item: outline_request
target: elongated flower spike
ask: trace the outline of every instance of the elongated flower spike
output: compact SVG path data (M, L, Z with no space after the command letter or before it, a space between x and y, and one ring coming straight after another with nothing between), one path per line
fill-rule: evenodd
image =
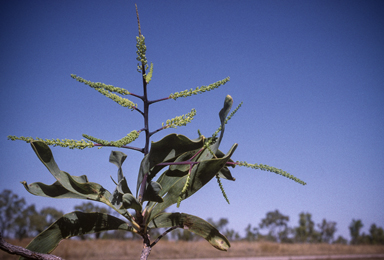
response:
M202 93L212 90L219 87L220 86L225 84L231 79L228 77L224 79L211 84L207 86L196 87L196 89L192 89L179 92L176 92L169 95L169 98L171 98L175 100L180 97L186 97Z
M84 79L74 74L71 74L71 77L81 83L83 83L95 89L103 89L107 90L111 92L117 93L123 95L130 95L131 93L127 90L123 88L115 87L112 85L107 85L103 83L99 82L92 82Z
M115 94L111 92L114 92L123 95L128 95L132 94L129 91L122 88L115 87L111 85L107 85L103 83L98 82L94 82L88 81L84 79L73 74L71 74L71 77L82 83L83 83L89 86L98 91L98 92L111 99L120 105L124 107L127 107L131 109L135 109L139 106L126 98L123 98L118 95Z
M220 179L219 174L216 174L215 178L216 176L216 178L221 191L222 191L222 194L225 199L226 200L228 204L230 204L229 200L226 194L223 186Z
M71 149L82 149L95 147L93 142L86 140L60 139L46 139L27 137L22 137L24 136L19 137L13 136L8 136L8 139L13 141L17 140L21 140L25 141L29 143L32 141L41 141L48 145L54 146L67 147Z
M137 66L137 68L138 72L142 73L142 70L143 66L146 70L147 64L146 52L145 37L142 35L136 37L136 46L137 50L136 52L137 56L136 60L140 62L139 63Z
M151 81L153 72L153 63L151 63L150 68L150 70L148 74L146 74L145 79L145 80L147 84Z
M192 121L194 117L196 114L196 110L192 108L191 112L187 113L187 114L170 119L167 120L165 124L163 123L162 122L162 127L163 129L170 128L175 128L178 126L184 126Z
M128 144L132 142L138 138L140 133L139 131L133 130L123 138L116 141L108 141L101 139L96 138L89 135L83 134L83 137L98 144L111 146L120 147Z
M246 162L242 161L238 161L232 164L236 165L243 166L254 169L258 169L275 173L290 179L300 184L305 185L307 184L303 181L288 173L287 172L277 168L266 165L260 164L250 164Z

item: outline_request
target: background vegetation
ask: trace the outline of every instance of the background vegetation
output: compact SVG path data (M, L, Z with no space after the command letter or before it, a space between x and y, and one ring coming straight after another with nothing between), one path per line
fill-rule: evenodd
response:
M278 210L274 210L266 213L265 217L261 219L260 223L250 223L244 231L231 229L227 227L229 223L228 218L221 218L217 220L211 218L207 220L212 224L231 241L244 241L275 242L283 244L290 243L308 244L323 243L331 244L372 245L384 245L384 235L383 228L375 224L371 224L368 234L360 232L364 224L361 219L352 219L349 226L350 234L350 239L339 236L335 236L337 229L337 224L336 222L323 219L321 223L315 223L312 219L312 214L305 212L299 213L299 221L293 226L289 225L289 216L285 215ZM63 212L53 207L45 207L38 210L34 204L28 205L24 199L10 190L3 190L0 194L0 230L5 238L22 240L26 238L34 237L63 215ZM93 235L87 235L80 237L81 240L100 239L107 239L130 240L140 239L140 237L127 232L115 231L110 231ZM172 232L170 237L167 236L162 239L170 239L174 241L199 241L201 238L186 230L177 229ZM74 210L86 212L100 212L114 214L106 207L101 207L90 202L75 205ZM152 236L159 235L152 233Z

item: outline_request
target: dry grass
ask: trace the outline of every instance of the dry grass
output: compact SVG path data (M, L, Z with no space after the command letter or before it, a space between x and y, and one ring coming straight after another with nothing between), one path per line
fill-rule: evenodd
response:
M199 258L216 258L237 257L299 255L319 255L342 254L384 254L384 246L361 245L357 246L341 245L315 244L281 244L265 242L233 242L228 252L222 252L212 247L207 241L185 242L160 241L153 249L149 259ZM103 259L116 260L135 260L140 258L141 248L141 241L102 240L90 241L64 240L53 253L68 260L99 260ZM18 258L15 256L9 255L4 252L0 251L0 259L5 260L13 260ZM20 245L25 247L29 241L8 241L14 244Z

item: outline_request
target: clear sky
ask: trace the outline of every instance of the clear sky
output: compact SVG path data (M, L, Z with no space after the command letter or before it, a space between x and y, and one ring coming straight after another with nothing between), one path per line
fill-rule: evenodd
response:
M214 91L192 97L158 103L151 107L150 129L155 130L168 119L196 108L197 114L193 122L186 127L164 131L152 137L154 141L175 131L195 139L198 129L209 137L219 126L218 114L227 93L233 97L235 106L243 101L243 106L227 126L221 149L226 152L234 142L240 144L232 159L252 163L261 163L283 169L308 183L305 187L273 173L238 167L231 171L237 181L222 181L231 205L226 203L215 180L175 210L217 220L221 217L229 218L230 227L242 232L249 223L256 227L268 211L278 210L290 218L289 226L297 226L300 212L310 212L316 224L324 219L337 222L337 234L349 239L348 226L353 219L362 219L366 234L372 222L384 228L384 1L207 1L138 1L142 32L146 38L148 62L154 62L154 72L149 88L149 98L154 99L165 97L174 92L209 84L230 76L232 81ZM29 145L24 142L7 140L7 135L79 139L83 133L109 140L118 140L132 130L143 128L143 122L140 114L121 107L90 88L72 79L69 74L75 74L89 80L125 88L133 93L141 94L141 78L136 69L136 38L138 34L134 1L3 1L0 10L0 44L1 124L0 133L1 157L0 190L10 189L40 207L52 205L69 213L81 200L58 200L35 197L25 191L19 181L53 183L54 179L39 161ZM116 176L116 167L108 162L111 148L77 150L55 147L53 153L60 168L73 175L87 174L89 180L101 184L111 192L115 188L109 176ZM123 168L131 188L135 188L141 154L130 150L123 150L128 156ZM142 146L145 140L141 136L133 145Z

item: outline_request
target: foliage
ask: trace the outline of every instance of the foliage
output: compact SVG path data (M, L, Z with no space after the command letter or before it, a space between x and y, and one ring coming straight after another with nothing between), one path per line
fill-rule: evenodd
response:
M370 234L370 244L377 244L384 245L384 232L382 227L377 227L376 224L372 224L369 230Z
M371 225L369 230L369 234L365 234L365 233L360 234L361 228L364 226L361 220L357 220L353 219L349 227L351 238L351 239L350 243L354 245L359 244L367 244L380 245L384 245L384 232L382 227L377 227L375 223Z
M315 225L312 219L312 215L309 213L304 213L304 212L299 214L299 225L296 229L295 232L295 238L296 242L307 243L309 243L319 241L319 234L315 229Z
M229 223L228 218L221 218L216 221L209 217L207 221L230 241L274 241L282 243L291 243L295 242L296 231L299 230L299 226L293 227L288 227L288 221L289 217L284 215L277 210L268 212L258 225L260 229L249 224L245 230L244 236L241 236L237 230L227 228ZM25 202L22 209L14 210L15 215L10 216L14 223L4 230L2 234L7 234L11 238L21 238L35 236L36 232L41 233L58 219L63 216L64 213L52 207L46 207L38 211L34 204L28 205ZM336 222L324 219L319 223L313 226L318 228L313 231L318 235L316 240L314 239L307 242L311 243L348 244L348 240L341 236L334 239L334 235L336 231ZM383 228L372 223L369 230L369 234L362 233L358 236L355 244L384 245L384 235ZM100 235L102 233L91 233L87 235L80 235L80 239L112 239L117 240L138 239L138 236L132 236L131 232L128 233L124 230L119 229L115 230L111 230ZM74 207L75 211L80 211L86 213L96 212L119 215L106 208L90 202L84 202ZM180 241L195 241L202 238L187 229L177 228L171 234L173 239ZM26 201L19 197L8 190L4 190L0 195L0 201L4 201L4 195L11 195L19 200ZM161 236L164 231L163 229L151 229L151 237L156 237ZM5 206L0 209L0 215L4 216L5 210ZM259 233L264 229L270 230L266 234ZM277 232L271 232L274 225ZM271 223L268 228L264 224ZM278 218L271 218L274 216L281 216ZM275 225L280 222L282 225ZM161 239L168 239L166 236ZM274 219L278 221L268 221ZM301 217L304 213L300 213ZM354 223L359 223L355 220ZM275 236L270 235L275 233Z
M256 241L259 237L259 232L257 227L253 227L253 229L251 224L248 224L248 225L245 230L245 238L244 238L245 240L250 242L252 241Z
M270 241L279 242L284 241L288 239L289 232L287 224L289 220L289 216L286 216L282 214L277 210L270 212L267 213L265 218L260 221L262 222L258 225L261 229L265 228L269 229L269 232L266 238L266 239Z
M349 227L351 238L351 244L359 244L360 236L360 231L363 226L361 220L357 220L353 219Z
M320 241L318 242L332 243L334 235L337 229L336 228L336 222L328 221L325 220L327 219L323 219L321 224L318 224L319 230L320 228L319 237Z
M0 196L0 230L4 237L9 237L12 230L14 226L16 219L20 220L22 216L22 213L25 209L26 203L24 198L19 198L18 194L14 194L11 190L3 190Z
M34 204L30 205L27 205L24 198L19 198L18 194L14 194L9 190L4 190L0 195L0 218L1 232L5 237L22 239L26 237L34 236L44 230L58 218L59 218L64 214L61 212L52 207L47 207L37 210Z
M23 140L29 143L37 156L57 181L50 185L38 182L30 184L23 182L24 187L33 195L55 198L69 198L84 199L103 203L122 216L124 221L104 212L83 212L77 211L63 215L47 229L42 232L26 247L36 252L50 253L62 239L111 230L123 230L141 236L144 242L142 257L146 260L151 249L163 235L160 235L152 244L149 235L149 229L168 228L165 234L177 228L186 229L205 239L217 249L226 251L230 246L228 239L223 235L209 222L195 216L183 213L167 213L163 212L171 205L180 203L194 194L215 177L225 199L228 200L224 191L221 179L234 181L229 167L244 166L269 171L284 176L304 185L303 181L282 170L266 165L235 161L231 159L237 147L236 143L226 152L219 150L226 124L240 107L241 103L230 113L233 102L232 96L227 95L219 114L220 125L210 138L200 134L192 139L183 135L171 134L156 142L150 142L151 136L162 130L187 125L197 113L193 108L189 113L169 119L152 132L149 127L149 106L158 102L204 93L222 86L229 81L229 76L209 85L170 94L166 97L148 101L147 86L153 78L153 63L149 68L146 53L145 37L141 33L139 22L139 35L136 39L138 70L143 80L143 95L135 94L123 88L86 80L76 75L70 75L74 79L85 84L122 106L139 113L143 116L144 124L142 128L132 129L129 134L116 141L108 141L86 134L82 136L88 140L49 139L9 136L10 140ZM116 189L111 193L98 183L89 182L87 175L76 176L60 170L48 145L80 149L106 146L129 149L143 153L144 157L140 164L135 193L131 191L123 174L122 166L127 156L122 151L112 151L109 158L110 162L117 166ZM143 147L130 146L143 132L145 136L145 143ZM143 104L142 108L127 98L121 96L131 96L139 99Z

